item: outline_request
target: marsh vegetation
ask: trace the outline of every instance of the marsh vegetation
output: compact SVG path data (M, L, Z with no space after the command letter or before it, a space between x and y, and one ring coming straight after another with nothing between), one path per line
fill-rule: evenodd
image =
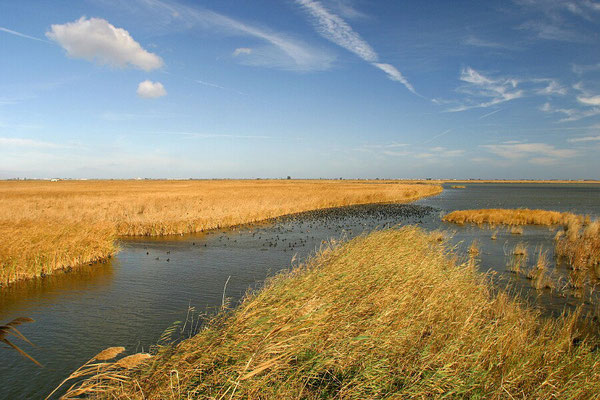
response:
M471 398L592 398L600 391L600 359L595 340L578 330L575 315L548 320L502 292L492 291L487 277L477 272L471 262L462 262L439 240L416 228L409 227L398 230L386 230L355 239L346 244L323 249L318 256L269 280L263 289L249 294L238 308L215 317L197 335L176 345L161 348L151 361L136 369L120 372L119 380L99 374L73 388L99 398L296 398L437 398L448 395Z
M191 233L239 225L310 210L358 204L385 202L406 202L441 192L441 186L422 184L390 184L370 185L362 182L340 181L225 181L50 181L0 182L0 237L7 239L0 241L0 285L28 278L47 275L57 270L104 260L118 250L114 239L124 236L142 235L151 236Z

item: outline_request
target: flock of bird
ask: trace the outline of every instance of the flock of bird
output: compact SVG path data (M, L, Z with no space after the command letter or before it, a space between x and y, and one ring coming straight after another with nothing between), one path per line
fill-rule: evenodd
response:
M194 246L199 245L203 247L232 247L254 249L262 251L276 251L291 252L303 249L308 253L331 240L348 239L366 232L373 230L408 224L422 224L423 218L438 210L431 207L408 204L369 204L363 205L323 209L283 216L259 223L251 224L224 229L205 232L202 237L196 236L190 244ZM169 263L171 250L160 250L168 257L162 259ZM156 255L153 260L160 261L162 256ZM147 245L145 254L150 255Z

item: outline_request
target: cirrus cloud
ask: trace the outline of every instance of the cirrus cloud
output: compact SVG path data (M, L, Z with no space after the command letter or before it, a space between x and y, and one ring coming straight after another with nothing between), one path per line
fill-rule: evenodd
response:
M159 68L164 65L163 60L157 55L149 52L142 48L140 44L133 39L127 30L121 28L117 28L104 19L81 17L79 20L63 24L54 24L46 34L48 38L56 42L65 49L70 57L83 59L122 68L132 66L147 71Z

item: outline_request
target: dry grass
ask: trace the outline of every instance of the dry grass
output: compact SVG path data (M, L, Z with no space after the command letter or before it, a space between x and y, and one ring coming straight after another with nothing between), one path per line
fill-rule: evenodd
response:
M527 257L528 255L528 249L526 244L522 242L519 242L515 247L513 251L513 254L517 256L522 256Z
M480 254L480 250L479 245L476 239L474 240L473 240L468 250L468 253L470 257L475 257L479 255Z
M3 325L0 325L0 341L6 345L10 348L16 351L24 357L30 360L40 367L42 366L40 363L14 343L8 338L10 337L20 339L28 344L33 345L16 327L25 323L34 322L34 320L30 318L24 317L18 317Z
M509 231L511 234L516 235L522 235L524 231L522 227L520 226L512 226Z
M515 247L509 257L508 270L513 273L520 274L525 271L528 259L528 251L527 246L524 242L519 242Z
M94 378L102 389L88 394L103 398L152 399L196 398L217 399L301 399L336 398L340 399L411 398L596 398L600 392L600 356L589 341L577 332L575 316L546 320L502 293L493 294L486 279L467 263L460 266L438 241L415 228L408 227L398 230L379 231L323 253L308 263L270 280L262 290L250 296L235 310L216 318L198 334L174 347L164 348L144 366L124 374L118 381Z
M461 224L467 223L499 225L566 225L570 220L577 219L582 219L582 217L571 213L542 210L520 209L476 209L472 210L460 210L452 212L443 217L443 221Z
M548 260L547 253L540 249L537 256L537 260L535 265L529 272L527 276L532 282L532 286L538 290L545 289L553 289L553 284L551 280L547 275L548 265Z
M90 394L108 389L110 384L116 382L126 382L127 377L123 375L123 371L135 368L148 361L151 355L146 353L139 353L126 356L117 361L111 362L109 360L115 359L118 355L124 352L126 348L120 347L111 347L102 351L88 361L76 370L58 385L44 400L48 400L68 382L72 382L71 386L66 390L65 394L60 397L64 400L71 399L79 399L83 395Z
M587 271L591 270L599 277L597 273L600 266L600 221L596 220L583 225L577 220L573 220L565 227L564 231L560 231L555 238L555 254L560 258L568 262L569 266L575 270Z
M253 222L293 213L323 208L378 202L406 202L441 192L441 186L420 184L369 184L365 182L333 181L229 181L69 181L53 182L37 181L15 182L0 182L0 285L21 279L48 274L58 269L93 262L107 257L115 252L115 237L129 235L160 235L189 233Z
M464 185L451 185L450 187L454 189L464 189L467 187Z

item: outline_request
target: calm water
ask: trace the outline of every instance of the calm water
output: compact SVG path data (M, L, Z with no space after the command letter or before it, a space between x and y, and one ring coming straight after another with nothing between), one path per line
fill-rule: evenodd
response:
M39 347L33 348L24 344L23 348L46 366L40 369L9 350L2 351L0 398L14 399L43 397L73 370L106 347L122 345L132 352L146 350L158 341L162 332L176 321L185 320L189 305L199 311L212 312L221 305L224 287L227 280L226 296L235 302L251 287L255 287L268 276L288 267L293 257L300 261L315 251L325 239L345 237L349 238L367 231L402 224L417 224L429 229L444 229L453 231L455 243L463 250L476 238L481 245L481 269L498 271L498 282L507 282L516 280L506 270L506 253L519 241L526 241L532 254L536 247L543 246L551 252L553 232L547 228L526 228L523 236L516 236L500 229L496 242L490 239L492 231L471 226L461 227L440 222L440 216L455 209L501 207L505 208L526 207L567 211L600 216L600 185L468 184L466 189L447 189L439 196L421 200L411 205L364 206L315 212L229 231L156 239L147 238L126 240L121 243L122 251L107 263L76 269L70 273L60 274L5 288L0 293L0 321L7 321L20 315L35 318L35 323L23 326L22 332ZM560 310L566 305L584 301L570 296L558 298L547 292L531 291L532 296L546 309ZM526 288L528 283L517 277L516 284Z

